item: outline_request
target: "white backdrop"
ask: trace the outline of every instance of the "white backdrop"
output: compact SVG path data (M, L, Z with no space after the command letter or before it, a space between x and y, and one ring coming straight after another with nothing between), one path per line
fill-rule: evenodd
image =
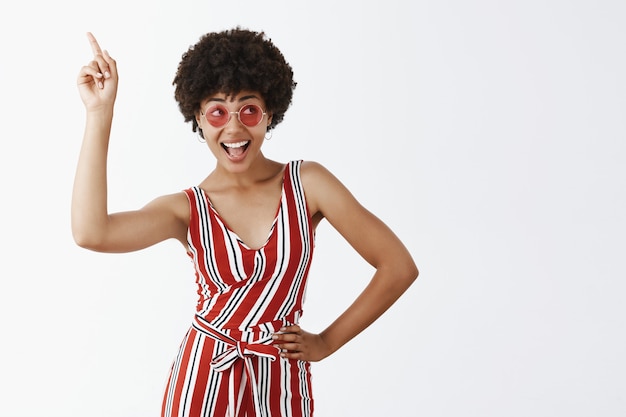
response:
M368 208L389 224L406 243L421 270L420 278L401 300L375 324L333 356L313 366L317 417L393 415L431 417L626 416L625 253L626 161L626 3L618 0L442 1L293 1L49 2L4 2L0 11L1 90L0 184L3 194L0 223L4 243L0 263L0 417L157 416L168 368L191 318L195 301L192 267L179 244L169 241L137 253L117 255L91 253L74 245L69 224L71 189L85 115L74 83L78 69L92 57L84 32L91 31L118 62L121 78L110 152L110 209L134 209L161 194L177 191L199 182L214 165L211 155L183 122L173 99L171 82L181 54L205 32L239 26L266 31L292 64L298 84L293 105L264 151L275 160L315 159L333 171ZM325 223L319 229L303 324L310 331L321 331L361 290L372 272Z

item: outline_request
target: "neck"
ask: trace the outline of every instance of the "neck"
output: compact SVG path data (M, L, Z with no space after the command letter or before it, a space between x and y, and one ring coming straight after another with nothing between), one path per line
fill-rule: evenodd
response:
M233 169L223 165L218 162L214 170L210 175L211 179L220 183L226 186L243 187L247 187L266 180L275 176L278 171L282 170L283 165L277 162L267 159L262 153L257 158L248 165L237 167L239 169Z

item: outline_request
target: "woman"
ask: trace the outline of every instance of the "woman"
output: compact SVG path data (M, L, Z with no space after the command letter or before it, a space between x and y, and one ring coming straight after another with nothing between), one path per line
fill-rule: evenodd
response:
M77 85L86 110L86 125L74 183L72 203L72 230L75 241L82 247L101 252L127 252L142 249L171 238L179 240L194 265L199 298L193 323L185 336L170 372L162 407L162 416L312 416L313 408L309 362L325 359L371 324L400 297L417 277L418 271L406 248L386 225L360 205L343 184L318 162L292 161L286 164L267 159L262 151L265 136L283 119L295 87L292 70L283 55L264 34L238 28L205 35L183 55L174 80L176 100L184 117L200 135L217 160L214 169L199 184L181 192L159 197L136 211L108 213L106 170L108 145L118 82L117 62L88 34L95 58L80 70ZM368 286L345 312L319 334L308 333L298 325L312 252L315 228L325 218L375 270Z

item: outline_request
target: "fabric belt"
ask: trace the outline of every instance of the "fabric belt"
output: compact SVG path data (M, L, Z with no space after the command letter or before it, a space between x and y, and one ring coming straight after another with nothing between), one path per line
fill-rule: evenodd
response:
M224 343L229 346L226 350L213 358L211 364L215 371L222 372L232 368L236 368L243 366L248 383L247 384L254 408L254 416L259 417L266 417L266 412L261 405L261 399L252 360L252 356L264 357L272 361L279 359L280 349L272 345L273 339L271 333L252 342L245 342L234 338L211 324L201 317L196 315L192 325L196 330L213 339ZM232 369L229 376L229 417L235 417L239 415L243 393L239 391L240 386L237 382L243 375L243 371L237 373L236 369Z

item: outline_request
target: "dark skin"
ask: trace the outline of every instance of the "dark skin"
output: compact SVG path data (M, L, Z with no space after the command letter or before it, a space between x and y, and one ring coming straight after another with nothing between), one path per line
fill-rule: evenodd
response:
M117 62L101 49L93 35L87 34L94 54L91 62L82 68L78 77L78 88L86 110L86 125L75 178L72 201L72 228L74 237L79 246L102 252L129 252L145 248L168 239L177 239L186 248L186 238L189 221L189 203L183 192L160 196L137 210L109 213L107 203L107 181L106 176L108 147L118 83ZM418 271L409 252L399 239L380 219L363 207L336 177L320 164L308 161L302 164L301 176L314 228L325 218L365 261L374 267L375 271L366 287L347 309L320 333L309 332L296 325L283 328L272 337L283 358L318 362L330 355L361 332L377 319L405 292L416 278ZM211 197L213 203L231 228L252 248L261 246L266 239L277 207L284 164L266 158L262 151L266 129L271 121L271 113L267 114L258 126L250 127L241 124L236 117L231 117L227 124L218 128L211 126L199 109L196 118L208 146L217 162L200 185ZM219 100L231 111L238 111L243 104L253 102L265 108L263 97L257 92L244 91L233 96L219 93L207 97L201 105L201 110L212 100ZM240 148L240 152L229 153L228 148Z

